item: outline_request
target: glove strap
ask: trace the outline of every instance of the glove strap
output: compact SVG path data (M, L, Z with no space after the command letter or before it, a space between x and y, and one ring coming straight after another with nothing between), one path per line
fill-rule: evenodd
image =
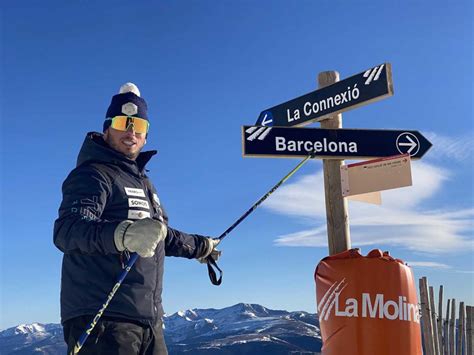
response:
M209 277L212 284L218 286L221 284L222 280L222 276L223 272L222 271L218 266L214 259L210 256L209 255L206 259ZM219 272L219 279L217 279L217 276L215 271L213 267L215 267Z

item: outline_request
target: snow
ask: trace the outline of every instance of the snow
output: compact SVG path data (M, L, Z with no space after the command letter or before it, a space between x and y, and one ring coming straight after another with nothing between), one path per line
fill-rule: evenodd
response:
M221 309L191 309L164 316L164 322L170 342L175 345L182 344L180 349L193 348L223 350L229 346L252 343L252 347L264 342L270 342L281 345L288 344L288 339L295 336L310 337L314 339L321 339L317 315L304 312L291 312L279 310L271 310L256 304L239 303L235 305ZM34 323L32 324L23 324L0 332L0 339L9 336L17 337L17 341L23 345L52 339L61 332L61 324L46 324Z
M193 310L190 309L185 312L189 315L191 315L195 318L199 317L197 313Z
M0 331L0 338L18 335L26 336L26 338L31 339L38 339L46 337L51 335L51 333L57 330L62 328L60 324L49 324L33 323L31 324L21 324L15 327L9 328L3 331Z
M15 334L28 334L40 332L45 332L45 329L43 325L38 323L34 323L29 325L27 324L22 324L17 327L16 328Z

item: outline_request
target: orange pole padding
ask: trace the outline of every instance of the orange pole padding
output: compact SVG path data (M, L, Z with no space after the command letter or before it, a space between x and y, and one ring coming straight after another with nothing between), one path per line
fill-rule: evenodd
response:
M401 261L377 249L373 250L366 256L361 255L359 249L353 249L324 258L317 266L315 274L317 305L323 344L322 355L357 355L380 354L386 355L415 354L422 354L422 349L419 308L414 277L411 269Z

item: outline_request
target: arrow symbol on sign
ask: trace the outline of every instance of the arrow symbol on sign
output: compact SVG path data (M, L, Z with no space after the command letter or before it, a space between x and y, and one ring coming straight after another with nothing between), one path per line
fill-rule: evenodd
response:
M273 122L273 118L268 118L270 119L266 120L268 116L268 112L266 112L265 115L262 120L261 125L265 126Z
M410 142L402 142L398 144L401 146L408 146L410 147L407 152L409 154L417 147L417 143L413 140L412 140L410 136L406 135L405 138Z

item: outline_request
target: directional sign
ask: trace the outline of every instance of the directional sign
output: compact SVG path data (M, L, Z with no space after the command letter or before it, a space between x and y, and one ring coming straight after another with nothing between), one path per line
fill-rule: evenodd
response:
M432 145L426 138L417 131L407 130L376 130L354 129L332 129L308 128L249 126L242 126L242 135L243 157L304 157L316 150L318 158L331 159L347 159L387 157L402 154L409 154L413 160L422 157Z
M261 112L255 125L270 126L300 126L324 119L328 116L349 110L384 98L393 95L393 88L391 72L391 64L385 63L343 80L328 86L304 95Z

